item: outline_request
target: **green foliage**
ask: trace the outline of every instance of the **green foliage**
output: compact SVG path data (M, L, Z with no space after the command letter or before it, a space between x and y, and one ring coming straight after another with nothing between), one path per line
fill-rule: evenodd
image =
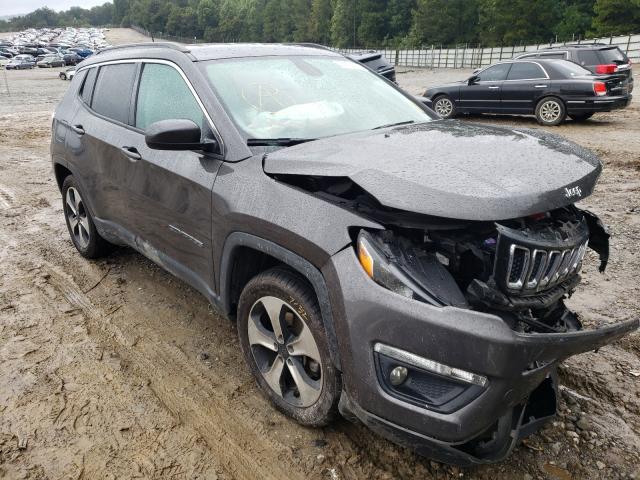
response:
M413 15L413 23L411 35L416 44L439 44L448 45L475 41L477 36L476 26L478 19L478 0L418 0Z
M314 42L342 48L348 47L413 46L427 45L482 44L486 46L541 43L570 40L591 35L640 33L640 0L114 0L90 9L75 7L63 12L57 12L45 7L24 16L0 22L0 31L17 31L32 27L134 25L147 29L157 36L168 35L190 41L196 39L211 42L256 41L265 42Z
M602 36L620 34L638 33L640 25L640 0L596 0L594 10L596 15L593 21L593 32Z
M522 43L544 43L555 39L555 28L562 18L562 14L559 3L555 0L479 0L479 16L480 38L483 44L502 45L512 45Z

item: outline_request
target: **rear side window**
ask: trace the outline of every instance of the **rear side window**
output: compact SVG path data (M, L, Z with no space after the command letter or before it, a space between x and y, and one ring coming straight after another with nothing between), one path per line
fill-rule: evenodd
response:
M593 50L585 50L583 51L578 51L577 53L578 63L582 65L586 65L591 66L600 64L600 60L597 51Z
M138 92L135 127L145 129L151 124L162 120L177 119L186 119L191 120L203 129L204 119L203 113L194 96L182 77L176 69L168 65L148 63L144 65Z
M539 58L548 59L565 59L567 54L563 53L544 53L539 55Z
M130 103L131 93L134 81L137 66L133 63L124 63L120 64L109 65L101 67L98 75L91 105L92 109L96 112L106 117L124 124L129 122Z
M514 80L537 79L546 78L545 74L539 65L532 63L514 63L512 66L507 78L509 80Z
M94 87L98 68L90 68L87 74L80 94L83 101L89 106L91 102L91 97Z
M511 64L506 63L504 64L499 64L488 68L481 72L478 76L478 81L500 81L505 80Z

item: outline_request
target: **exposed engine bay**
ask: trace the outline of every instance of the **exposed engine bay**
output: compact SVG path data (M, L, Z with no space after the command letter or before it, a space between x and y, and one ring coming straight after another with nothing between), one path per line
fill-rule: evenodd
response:
M380 284L405 296L436 305L468 308L498 315L514 330L526 333L558 333L579 330L581 325L577 316L565 306L564 300L571 296L580 281L580 270L588 247L599 253L601 273L606 268L609 252L609 235L597 216L571 205L526 217L495 222L481 222L446 219L401 211L382 206L356 184L347 178L287 175L275 177L361 214L385 226L385 231L359 231L358 246L371 260L371 277Z

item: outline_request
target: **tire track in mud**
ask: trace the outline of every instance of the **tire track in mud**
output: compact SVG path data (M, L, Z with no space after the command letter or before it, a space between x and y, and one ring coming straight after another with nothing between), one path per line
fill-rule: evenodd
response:
M152 331L139 324L134 325L136 332L126 332L109 319L110 314L95 306L71 277L60 268L46 261L43 268L49 275L49 283L63 295L70 304L80 310L95 329L100 331L115 342L114 346L123 359L128 357L132 370L149 380L149 387L163 406L180 422L192 428L203 437L221 463L222 469L238 480L252 480L259 478L266 480L298 479L302 480L303 476L289 467L285 459L279 460L288 450L287 446L275 443L259 423L238 415L232 403L220 398L213 386L194 366L192 361L177 346L167 344ZM181 372L183 376L176 376L174 372Z
M5 186L0 183L0 209L7 210L12 209L15 204L15 195L12 190Z

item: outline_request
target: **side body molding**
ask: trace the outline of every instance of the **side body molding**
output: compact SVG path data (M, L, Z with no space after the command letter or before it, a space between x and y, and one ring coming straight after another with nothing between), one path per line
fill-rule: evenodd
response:
M233 232L227 238L224 245L220 269L221 274L219 292L225 314L229 314L231 307L230 293L232 268L231 262L234 256L234 250L241 247L249 247L264 253L284 263L305 277L313 287L317 297L327 337L331 358L337 368L341 370L337 339L335 331L331 306L327 287L323 276L320 271L309 262L298 255L272 242L244 232Z

